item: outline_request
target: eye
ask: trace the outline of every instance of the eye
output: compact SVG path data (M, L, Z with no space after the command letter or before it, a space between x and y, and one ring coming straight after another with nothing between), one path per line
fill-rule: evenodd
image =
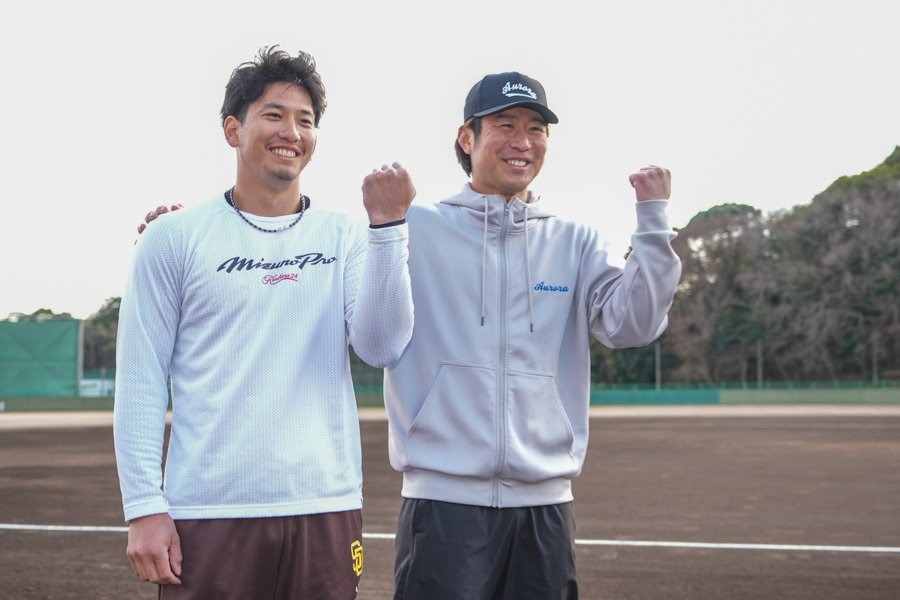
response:
M266 112L268 113L264 113L263 117L264 116L272 118L280 118L280 114L275 112Z

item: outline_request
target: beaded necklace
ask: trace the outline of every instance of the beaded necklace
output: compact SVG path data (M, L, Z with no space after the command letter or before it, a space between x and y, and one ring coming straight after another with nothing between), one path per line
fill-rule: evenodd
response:
M290 228L296 225L303 218L308 201L308 199L305 195L301 195L301 205L299 214L295 220L288 224L276 229L267 229L259 226L252 222L244 215L242 211L237 208L233 198L234 186L227 193L226 198L228 202L235 210L242 220L243 220L252 227L260 231L268 233L276 233Z

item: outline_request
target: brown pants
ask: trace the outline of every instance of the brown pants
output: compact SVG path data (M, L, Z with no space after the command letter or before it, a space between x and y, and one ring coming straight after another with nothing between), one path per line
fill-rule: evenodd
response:
M341 512L288 517L236 519L179 520L175 522L180 539L183 555L181 586L159 586L160 600L355 600L363 564L361 510Z

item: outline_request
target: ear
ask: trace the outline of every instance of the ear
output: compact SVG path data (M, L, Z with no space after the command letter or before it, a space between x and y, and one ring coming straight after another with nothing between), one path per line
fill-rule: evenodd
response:
M459 127L458 131L457 140L460 146L465 153L471 155L474 145L474 133L470 126L464 124Z
M229 115L225 120L223 127L224 134L227 142L231 147L236 148L240 145L240 137L241 123L234 115Z

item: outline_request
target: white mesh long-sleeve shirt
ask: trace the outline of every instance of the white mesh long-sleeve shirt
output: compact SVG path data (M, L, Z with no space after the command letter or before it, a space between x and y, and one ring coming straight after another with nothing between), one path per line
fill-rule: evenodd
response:
M362 482L358 418L349 367L348 342L368 363L381 367L397 359L411 336L413 316L407 262L407 225L370 230L340 214L309 210L297 226L274 234L252 229L221 196L209 202L162 216L140 236L119 315L114 436L126 520L166 511L177 519L284 516L360 509ZM168 376L172 385L173 418L163 483L162 463ZM295 216L268 218L246 216L262 227L274 229L290 222Z

